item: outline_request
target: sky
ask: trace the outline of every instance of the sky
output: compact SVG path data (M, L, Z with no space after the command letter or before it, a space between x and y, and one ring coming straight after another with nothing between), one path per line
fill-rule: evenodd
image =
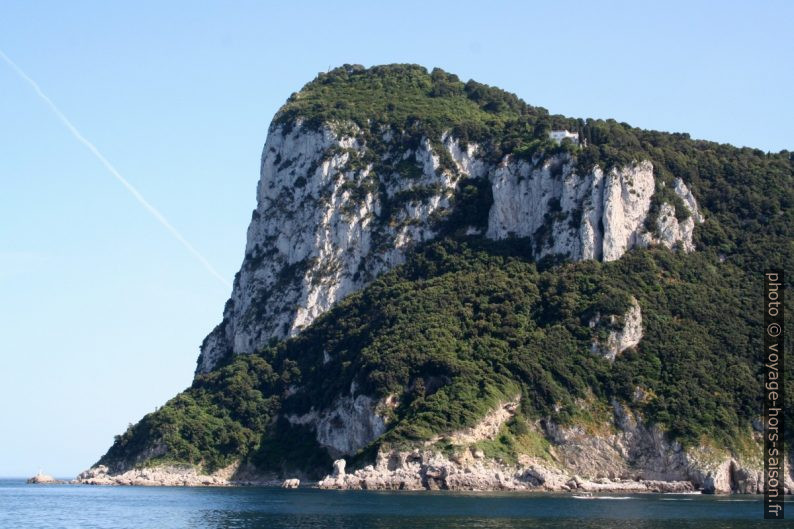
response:
M218 322L243 256L246 228L254 208L260 156L271 118L287 97L318 74L341 64L419 63L512 91L529 103L572 117L612 118L645 128L690 133L693 137L774 151L794 148L794 108L791 103L794 2L614 2L610 1L522 2L415 2L178 2L30 1L0 0L0 49L26 73L70 123L72 130L8 63L0 62L0 476L30 476L40 470L69 478L96 462L119 433L190 384L201 340Z

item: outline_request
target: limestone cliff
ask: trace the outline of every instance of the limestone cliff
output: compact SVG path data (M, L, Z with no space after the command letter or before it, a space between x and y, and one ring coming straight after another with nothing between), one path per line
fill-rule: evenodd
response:
M611 361L614 361L616 357L627 349L638 345L643 336L642 325L642 314L641 309L636 299L632 298L629 310L622 316L623 324L617 329L610 329L606 339L603 343L596 338L592 341L591 352L599 354ZM597 328L601 322L601 314L596 314L589 322L590 328ZM615 326L619 318L615 315L609 315L610 326Z
M469 225L467 234L483 234L491 239L526 238L536 258L554 254L573 260L616 260L631 248L657 244L692 252L694 223L704 221L693 195L680 179L675 182L675 193L682 198L689 213L685 220L678 221L670 204L662 204L655 232L648 232L646 221L656 187L653 164L645 159L606 171L597 165L583 172L578 169L575 157L565 153L527 160L508 155L495 163L484 160L480 145L461 142L445 132L437 142L423 136L417 145L407 145L401 135L385 128L376 142L368 141L355 124L325 123L315 130L299 121L291 126L271 126L262 157L257 206L249 226L245 256L221 322L203 342L196 372L207 372L228 355L255 352L271 340L294 336L341 299L403 262L411 246L437 237L454 209L461 182L480 180L490 189L492 199L485 226ZM391 170L381 169L389 161Z

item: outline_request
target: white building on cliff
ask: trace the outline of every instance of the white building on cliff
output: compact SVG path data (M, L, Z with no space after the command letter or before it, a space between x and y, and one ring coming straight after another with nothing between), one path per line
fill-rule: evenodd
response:
M575 144L579 145L579 135L575 132L571 132L567 130L553 130L549 132L549 137L553 140L559 144L566 138L571 139Z

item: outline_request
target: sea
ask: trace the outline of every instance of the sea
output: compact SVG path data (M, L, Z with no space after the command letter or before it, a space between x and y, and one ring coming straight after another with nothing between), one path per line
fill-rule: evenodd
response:
M484 528L491 529L534 528L707 529L794 527L794 510L790 511L793 521L764 521L762 515L762 502L759 497L655 494L629 495L595 495L591 498L549 493L499 493L328 491L306 488L291 490L268 488L113 487L80 485L28 485L21 479L0 479L0 528L75 529L113 529L142 528L165 529L278 529L285 528L308 529L433 529Z

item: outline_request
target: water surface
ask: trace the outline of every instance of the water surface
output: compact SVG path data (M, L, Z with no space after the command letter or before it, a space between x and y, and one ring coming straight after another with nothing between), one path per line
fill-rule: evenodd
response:
M373 492L369 491L324 491L309 489L287 490L268 488L105 487L58 485L26 485L23 480L0 480L0 528L79 529L116 529L139 528L177 529L329 528L334 529L424 529L483 528L492 529L533 528L704 529L738 529L768 527L794 527L794 523L763 521L761 498L744 496L662 495L653 494L598 496L593 499L579 499L560 494L530 493Z

